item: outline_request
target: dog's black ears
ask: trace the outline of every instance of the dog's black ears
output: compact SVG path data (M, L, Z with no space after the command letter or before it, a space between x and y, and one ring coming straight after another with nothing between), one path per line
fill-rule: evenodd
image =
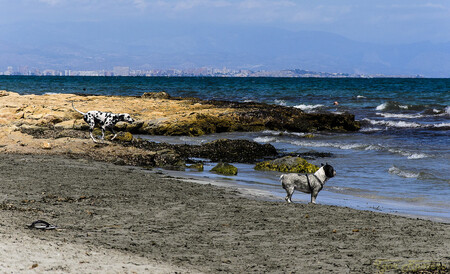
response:
M324 166L323 162L322 164L321 162L321 166Z

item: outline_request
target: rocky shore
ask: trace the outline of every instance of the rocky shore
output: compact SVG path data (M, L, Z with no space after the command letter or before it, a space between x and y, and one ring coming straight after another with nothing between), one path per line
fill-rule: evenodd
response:
M221 101L205 101L194 98L171 98L167 93L147 93L140 97L102 96L69 94L21 95L12 92L0 91L0 140L1 144L0 153L25 153L66 155L128 165L178 168L184 166L187 156L208 158L213 161L236 162L254 162L258 159L277 156L277 152L271 145L261 145L245 141L223 141L196 147L159 144L133 138L132 134L169 135L179 135L196 136L205 134L237 131L284 130L300 132L312 132L325 130L334 131L357 131L360 125L351 114L309 114L294 108L256 103L241 103ZM119 113L128 113L137 121L132 124L122 122L117 124L116 129L122 132L115 141L97 145L88 138L88 126L82 119L82 115L73 110L72 101L80 111L98 110Z

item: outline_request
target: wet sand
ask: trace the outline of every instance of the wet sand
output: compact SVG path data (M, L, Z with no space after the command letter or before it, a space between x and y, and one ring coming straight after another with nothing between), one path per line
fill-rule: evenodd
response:
M1 182L0 205L0 238L3 244L0 254L0 267L1 271L74 272L105 272L192 273L203 272L260 273L269 272L321 273L331 271L337 273L372 273L388 268L450 266L450 225L429 221L334 206L298 204L289 204L245 197L235 189L183 181L166 175L162 172L81 159L72 159L59 156L0 154L0 178ZM45 231L29 229L25 226L39 219L57 225L59 229Z

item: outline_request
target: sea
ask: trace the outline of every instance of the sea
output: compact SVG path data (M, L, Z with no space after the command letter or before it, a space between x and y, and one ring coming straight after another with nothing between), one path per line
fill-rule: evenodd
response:
M328 181L316 200L319 203L428 219L450 223L450 79L396 78L233 78L207 77L56 77L0 76L0 89L25 94L79 93L105 95L139 96L146 92L165 91L174 96L245 102L260 102L297 108L307 112L353 113L362 125L361 131L348 133L316 132L313 138L304 138L305 133L272 131L223 133L196 137L140 136L156 142L199 144L221 138L254 140L259 143L269 143L282 153L300 153L319 152L328 157L309 160L315 164L328 163L334 166L338 175ZM220 176L209 171L217 163L205 162L205 172L188 171L176 173L181 177L225 182L230 185L271 194L272 199L284 202L285 193L279 182L280 173L254 171L253 165L234 163L239 169L238 176ZM310 198L308 194L294 192L293 201L299 203L308 203Z

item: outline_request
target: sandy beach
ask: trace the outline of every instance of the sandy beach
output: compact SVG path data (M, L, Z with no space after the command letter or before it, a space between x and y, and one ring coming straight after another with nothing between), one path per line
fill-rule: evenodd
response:
M161 171L58 156L2 154L0 158L2 184L0 222L0 236L2 240L0 268L3 272L32 272L151 273L216 273L220 272L243 273L321 273L325 272L346 273L374 273L391 269L448 269L450 258L450 226L446 224L333 206L298 204L289 204L245 197L236 189L188 182L168 176ZM59 227L55 230L43 231L26 227L39 218Z

